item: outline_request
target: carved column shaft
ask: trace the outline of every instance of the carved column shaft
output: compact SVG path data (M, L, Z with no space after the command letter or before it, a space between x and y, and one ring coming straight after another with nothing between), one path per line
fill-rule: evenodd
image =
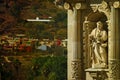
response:
M110 72L109 80L120 80L120 75L119 77L120 71L120 25L119 20L120 22L120 14L119 16L120 12L120 9L112 7L111 8L111 25L109 29L109 35L108 33L109 37L109 55L108 53L109 57L109 74Z
M68 80L84 80L82 79L81 62L81 49L82 51L81 47L82 43L81 45L82 41L80 40L82 40L82 36L81 35L83 34L80 34L80 30L82 30L82 26L80 26L81 21L80 20L81 13L79 9L78 11L77 9L73 7L72 11L70 8L68 11Z

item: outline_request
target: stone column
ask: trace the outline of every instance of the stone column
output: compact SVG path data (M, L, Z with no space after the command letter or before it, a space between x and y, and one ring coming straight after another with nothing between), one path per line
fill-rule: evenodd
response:
M82 61L82 54L81 56L82 52L82 32L81 17L81 11L77 9L79 9L81 4L79 3L78 3L74 6L70 6L70 4L66 3L65 3L64 7L67 9L68 13L67 12L68 16L68 20L67 18L68 22L68 31L67 29L68 33L68 58L67 63L68 61L67 65L68 63L67 67L68 65L68 73L67 71L68 76L68 80L85 80L82 78L84 73L82 70L83 70L82 67L83 65L81 59Z
M109 33L108 31L109 39L109 43L108 44L109 48L108 52L109 50L108 54L109 52L108 56L109 54L109 80L120 80L120 12L119 5L120 7L119 2L118 0L117 3L115 1L112 7L111 5L111 26L109 28Z

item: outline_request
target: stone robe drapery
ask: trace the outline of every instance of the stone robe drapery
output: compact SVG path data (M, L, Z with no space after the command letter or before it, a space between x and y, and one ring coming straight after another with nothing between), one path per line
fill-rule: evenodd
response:
M100 30L96 28L94 29L93 29L90 35L91 39L90 37L91 43L91 48L90 46L91 50L90 53L91 53L92 67L92 68L105 67L107 63L107 54L106 50L107 44L107 32L104 30Z

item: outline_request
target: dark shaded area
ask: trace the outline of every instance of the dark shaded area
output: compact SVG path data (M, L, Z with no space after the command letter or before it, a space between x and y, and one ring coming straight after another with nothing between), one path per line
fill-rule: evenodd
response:
M4 22L5 20L2 18L0 18L0 24Z
M104 0L89 0L91 4L99 4Z
M88 19L86 20L93 22L102 21L103 22L107 21L107 19L106 15L102 12L96 11L98 12L92 12L88 14Z

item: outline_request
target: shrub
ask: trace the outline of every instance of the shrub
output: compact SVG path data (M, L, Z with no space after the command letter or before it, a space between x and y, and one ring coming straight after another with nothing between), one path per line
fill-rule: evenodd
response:
M33 76L34 78L39 76L43 77L44 75L44 80L66 80L67 76L67 60L65 56L61 56L57 57L59 56L52 57L48 56L49 57L44 57L34 58L32 62L33 63L33 67L34 67L32 70L34 74L30 76Z

